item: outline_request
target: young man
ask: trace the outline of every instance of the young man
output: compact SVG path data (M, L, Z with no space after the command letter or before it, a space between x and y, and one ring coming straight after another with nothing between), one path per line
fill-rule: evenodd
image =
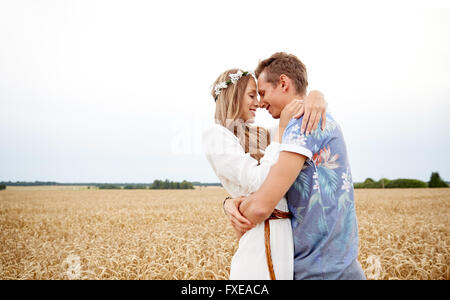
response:
M302 134L300 130L303 118L291 120L283 135L278 162L271 168L268 176L259 190L246 198L227 200L226 207L237 207L242 215L254 224L260 223L268 218L281 198L287 193L288 207L293 216L291 221L294 241L294 279L366 279L358 260L358 230L354 204L353 189L350 167L343 135L339 126L331 116L327 115L324 131L319 123L318 129ZM295 99L302 99L305 95L308 82L306 69L302 62L294 55L283 53L276 53L269 58L260 62L256 71L261 104L275 118L279 118L284 107ZM310 120L320 118L324 116L311 115Z

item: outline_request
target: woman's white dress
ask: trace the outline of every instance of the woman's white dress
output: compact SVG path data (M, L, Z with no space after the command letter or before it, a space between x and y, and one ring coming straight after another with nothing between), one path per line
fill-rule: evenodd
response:
M271 167L278 160L280 144L272 141L267 147L259 165L257 161L251 157L249 153L245 153L237 137L230 131L221 125L215 124L203 133L203 146L208 160L223 186L232 197L246 196L258 190L267 176ZM240 239L238 248L232 259L230 274L230 280L270 280L265 251L264 228L264 222L260 222L252 229L246 232ZM293 280L293 240L290 219L281 219L279 220L270 220L270 241L273 265L276 279ZM287 200L283 197L275 208L283 211L288 211ZM270 128L272 138L277 133L278 127Z

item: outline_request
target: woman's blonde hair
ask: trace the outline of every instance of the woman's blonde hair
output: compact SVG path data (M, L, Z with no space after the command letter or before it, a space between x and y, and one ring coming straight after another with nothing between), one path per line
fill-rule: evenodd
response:
M238 138L240 143L244 149L245 153L250 153L251 157L257 160L259 165L260 160L264 154L264 150L270 142L270 134L265 128L257 126L251 126L239 118L242 112L241 104L243 100L246 88L250 80L255 80L252 76L248 75L240 78L236 83L228 85L228 87L221 90L221 92L216 98L215 89L213 88L211 92L212 96L216 101L215 122L223 126L229 130ZM216 80L213 85L214 86L221 82L225 82L230 79L229 75L237 72L240 69L231 69L222 73Z

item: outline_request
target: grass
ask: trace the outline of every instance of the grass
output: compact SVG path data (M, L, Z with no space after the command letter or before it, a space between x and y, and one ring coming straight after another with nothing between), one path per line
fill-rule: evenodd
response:
M193 190L88 190L82 187L75 190L65 187L41 187L9 188L0 192L0 279L228 279L231 258L237 248L238 243L230 226L222 211L222 201L228 194L220 187L197 188ZM356 208L358 218L360 242L359 259L369 279L450 279L449 231L450 213L450 189L421 189L401 190L391 189L387 190L355 190Z

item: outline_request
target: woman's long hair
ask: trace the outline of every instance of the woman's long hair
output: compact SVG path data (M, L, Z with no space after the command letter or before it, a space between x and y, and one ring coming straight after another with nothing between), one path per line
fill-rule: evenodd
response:
M245 153L250 153L251 157L257 160L259 165L260 160L264 154L264 150L270 142L270 134L265 128L257 126L251 126L239 118L242 110L241 105L247 85L250 80L254 80L253 76L247 75L240 78L235 84L231 84L226 88L222 89L220 94L216 100L215 122L223 126L229 130L238 138L240 143L244 149ZM237 72L240 69L231 69L222 73L215 81L211 93L214 99L216 97L214 86L221 82L225 82L230 79L229 75Z

